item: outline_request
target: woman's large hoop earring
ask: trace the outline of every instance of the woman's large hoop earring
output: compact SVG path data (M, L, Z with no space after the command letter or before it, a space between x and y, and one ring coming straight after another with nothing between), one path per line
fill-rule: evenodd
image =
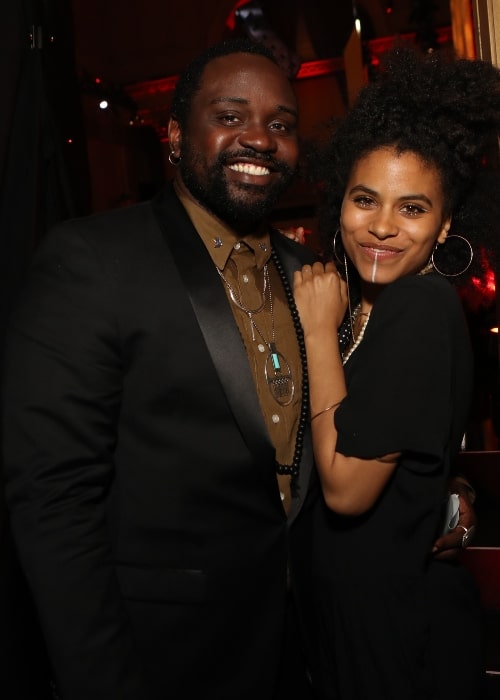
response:
M341 251L337 251L337 237L341 232L339 226L334 234L332 241L332 250L334 258L343 270L343 275L347 286L348 306L348 310L346 316L339 329L339 346L343 354L346 351L350 343L354 341L354 312L352 305L347 257L343 247Z
M332 244L332 251L334 256L336 260L340 265L344 265L345 263L345 255L343 251L343 249L340 255L337 251L337 237L340 232L340 227L338 227L333 237Z
M460 235L456 234L452 234L446 238L446 241L440 247L436 246L431 256L430 261L436 272L446 277L457 277L461 275L466 272L469 268L472 262L474 254L472 247L469 241L464 237ZM465 243L468 248L469 256L469 260L465 267L458 272L453 273L444 271L437 266L435 260L435 254L438 250L442 250L452 238L459 239Z
M180 157L175 156L173 151L171 151L168 156L168 159L171 165L175 167L178 165L181 159Z

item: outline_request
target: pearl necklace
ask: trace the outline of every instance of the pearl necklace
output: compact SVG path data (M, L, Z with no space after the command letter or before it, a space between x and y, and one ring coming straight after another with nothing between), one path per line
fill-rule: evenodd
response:
M339 341L339 346L344 366L352 354L362 341L370 315L370 313L366 314L366 319L360 330L358 336L352 346L348 349L350 341L354 339L354 332L353 327L361 308L359 303L352 314L347 314L338 331ZM421 275L425 275L434 271L433 262L429 262L416 274ZM348 273L347 260L344 254L344 263L347 283L348 281ZM350 298L349 296L349 312L350 310Z
M351 356L363 340L364 335L370 316L370 311L366 315L366 319L361 327L358 335L350 349L342 357L342 362L343 366L345 365ZM357 318L360 311L361 305L359 304L356 308L353 315L353 323Z

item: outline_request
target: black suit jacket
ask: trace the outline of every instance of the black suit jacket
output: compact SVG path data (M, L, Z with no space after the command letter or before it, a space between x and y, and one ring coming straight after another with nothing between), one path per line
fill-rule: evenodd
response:
M61 695L69 700L146 700L150 698L272 698L281 659L287 564L287 522L281 505L274 467L274 452L262 418L243 344L219 278L205 248L176 196L170 189L152 203L65 223L49 236L39 252L11 323L5 361L4 427L7 494L18 549L36 604ZM313 255L276 233L272 241L289 273ZM290 520L295 518L305 495L312 457L306 440L299 492Z

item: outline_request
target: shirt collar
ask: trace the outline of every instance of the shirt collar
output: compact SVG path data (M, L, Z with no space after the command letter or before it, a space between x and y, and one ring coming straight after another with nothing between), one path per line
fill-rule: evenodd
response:
M258 226L255 231L242 237L216 217L201 206L193 197L178 174L176 175L173 185L175 191L186 211L197 232L204 243L215 265L222 271L225 267L234 247L239 243L244 243L254 251L257 269L262 269L269 260L271 253L271 245L269 231L265 223Z

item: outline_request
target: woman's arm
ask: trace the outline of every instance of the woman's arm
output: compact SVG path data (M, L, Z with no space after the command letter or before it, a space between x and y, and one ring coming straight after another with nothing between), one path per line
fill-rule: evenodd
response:
M398 454L385 455L375 459L363 459L346 456L336 451L337 432L333 418L336 408L347 394L341 356L339 351L337 331L347 309L347 287L331 262L326 265L317 262L312 266L306 265L294 275L294 293L304 331L308 366L313 445L316 464L326 503L333 510L344 515L358 515L366 511L375 503L397 464Z

